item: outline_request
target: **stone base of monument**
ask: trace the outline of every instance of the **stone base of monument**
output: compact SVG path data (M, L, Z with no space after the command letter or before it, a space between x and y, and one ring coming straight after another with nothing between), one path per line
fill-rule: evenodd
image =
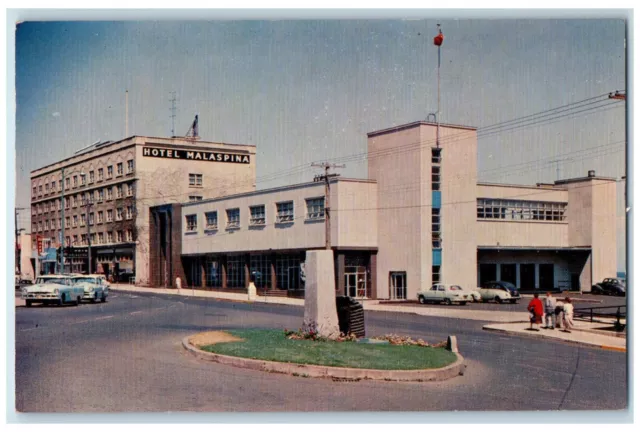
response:
M335 296L334 258L332 250L314 250L306 252L305 269L305 309L303 327L304 332L314 332L323 337L333 339L340 335Z
M255 300L257 293L257 291L254 283L252 282L250 282L248 289L248 301L252 302L253 301Z

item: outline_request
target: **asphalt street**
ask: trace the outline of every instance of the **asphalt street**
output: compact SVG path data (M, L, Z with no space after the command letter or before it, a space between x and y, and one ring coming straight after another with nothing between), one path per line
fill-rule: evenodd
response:
M16 409L21 412L160 412L173 411L226 412L366 411L537 410L614 410L627 408L627 384L626 354L547 340L509 336L483 331L481 321L436 318L399 313L366 311L367 336L395 333L419 337L437 343L453 333L458 337L460 351L469 365L465 375L442 383L401 383L380 381L339 382L260 372L200 361L186 352L181 345L181 338L203 331L243 328L297 328L302 324L303 309L297 306L241 303L227 301L146 294L112 292L109 302L79 306L16 308Z

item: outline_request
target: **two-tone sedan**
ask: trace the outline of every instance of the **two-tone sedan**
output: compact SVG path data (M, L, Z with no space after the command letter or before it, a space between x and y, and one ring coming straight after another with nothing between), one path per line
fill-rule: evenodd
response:
M108 294L108 284L105 277L102 275L84 275L72 277L72 281L75 286L79 286L83 288L83 295L82 299L94 303L98 301L106 302Z
M507 302L512 304L516 304L521 299L521 295L515 285L509 282L503 281L491 281L486 283L478 289L482 297L482 302L494 301L497 303L502 303Z
M474 300L472 292L464 290L461 286L453 284L434 284L430 289L419 291L417 295L420 303L423 304L432 302L439 303L443 303L449 305L456 303L463 305Z
M68 303L79 305L84 294L82 287L74 286L71 279L67 276L61 275L47 275L38 277L33 285L26 287L22 289L22 297L25 301L27 307L31 307L35 303L64 305Z

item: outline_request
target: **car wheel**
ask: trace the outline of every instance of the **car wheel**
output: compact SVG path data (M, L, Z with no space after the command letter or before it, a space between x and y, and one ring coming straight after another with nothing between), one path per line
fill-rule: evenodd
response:
M107 296L103 293L101 300L102 303L105 303L107 299Z
M444 299L444 304L447 305L451 305L452 303L450 299L449 298L445 298L447 299Z
M511 305L512 304L516 304L517 302L517 300L510 300Z
M95 293L93 298L91 299L91 303L96 303L98 299L97 293Z
M502 299L499 297L497 296L493 299L497 302L495 303L502 304Z
M26 300L26 307L32 307L32 301L30 300Z
M79 297L76 297L76 299L74 303L74 306L79 306L81 302L81 297L77 296Z
M64 306L65 302L65 294L62 294L58 302L59 307L60 306Z
M420 304L425 304L426 302L425 298L423 296L419 296L419 298L418 299Z

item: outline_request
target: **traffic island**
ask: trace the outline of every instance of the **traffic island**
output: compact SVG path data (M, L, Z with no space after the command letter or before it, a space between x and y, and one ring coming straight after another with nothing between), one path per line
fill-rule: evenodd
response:
M416 345L396 345L394 341L373 339L337 341L327 340L297 339L288 337L282 330L248 329L224 331L208 332L184 338L183 347L200 359L238 367L269 372L281 373L304 377L327 378L352 381L364 379L398 381L443 381L463 374L465 369L463 357L458 353L454 338L452 343L439 344L454 348L450 350L440 346Z

